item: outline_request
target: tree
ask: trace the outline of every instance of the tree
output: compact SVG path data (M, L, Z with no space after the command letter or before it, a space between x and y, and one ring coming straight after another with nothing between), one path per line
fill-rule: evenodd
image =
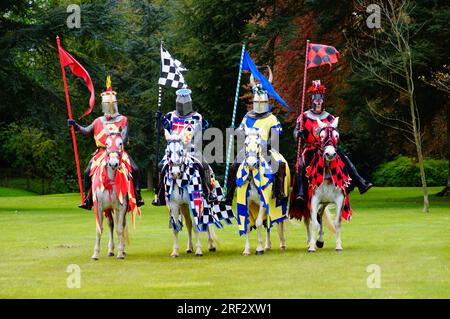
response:
M427 80L423 77L421 79L428 83L435 88L444 92L447 94L450 94L450 68L448 65L444 65L442 70L437 71L432 73L431 79ZM447 184L442 191L440 191L436 196L450 196L450 103L447 103L447 110L446 114L447 118L447 158L449 163L448 172L448 177Z
M380 99L366 102L375 119L381 123L402 132L405 136L415 147L419 166L423 196L423 212L429 212L428 192L424 164L422 145L420 115L416 101L415 92L415 76L413 70L413 58L414 50L411 46L411 14L414 8L410 1L402 1L388 0L386 1L371 1L371 3L377 5L380 9L381 28L374 28L368 33L365 19L361 19L357 28L363 35L362 39L358 37L349 38L352 56L357 68L363 71L367 80L374 81L397 92L399 100L407 107L409 118L405 119L397 113L385 109L380 111ZM359 1L361 8L366 8L368 3Z

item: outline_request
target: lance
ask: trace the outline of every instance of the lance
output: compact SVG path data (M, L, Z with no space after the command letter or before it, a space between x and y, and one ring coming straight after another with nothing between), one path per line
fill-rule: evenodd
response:
M73 145L75 159L78 178L79 189L80 191L81 201L83 204L84 198L83 185L82 183L80 166L79 161L78 151L77 147L75 131L73 126L70 126ZM64 67L62 62L61 55L60 39L58 35L56 38L57 43L62 75L63 79L68 114L69 119L72 120L72 112L70 103L70 99L67 86L66 75Z
M234 106L232 118L231 129L234 129L235 125L235 120L237 108L241 78L245 48L245 43L243 43L241 53L240 60L238 77L234 102ZM233 144L233 135L231 132L229 139L228 150L227 148L226 166L224 184L225 193L227 190L228 174L230 162L231 153L231 149Z
M304 111L305 95L306 86L307 74L307 63L309 47L309 40L307 40L306 45L305 60L304 67L303 84L302 95L301 104L299 108L300 112L300 132L302 131L303 127L302 115ZM297 159L295 168L296 172L297 174L299 169L300 164L301 152L301 139L299 136L298 140Z

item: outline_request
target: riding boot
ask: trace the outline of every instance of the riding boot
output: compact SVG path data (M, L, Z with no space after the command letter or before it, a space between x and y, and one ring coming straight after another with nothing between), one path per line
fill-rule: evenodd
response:
M151 204L154 206L165 206L166 204L163 181L162 176L161 178L162 173L159 173L158 175L159 177L157 182L157 186L155 190L155 197Z
M279 165L278 170L274 177L274 194L279 204L283 204L287 203L288 199L284 191L284 185L286 174L286 164L282 161Z
M356 182L355 183L359 190L360 194L363 194L369 190L373 185L372 183L368 182L363 178L360 176L356 168L346 155L344 153L340 152L340 156L349 172L351 179Z
M235 189L236 187L236 179L237 171L239 167L239 163L235 162L230 166L228 174L227 187L227 191L224 202L227 205L231 206L233 202Z
M136 206L139 207L143 206L145 203L143 199L142 198L141 194L141 190L138 184L137 183L133 185L134 187L134 191L136 199Z
M83 203L78 206L80 208L88 210L92 210L91 209L93 205L92 192L92 183L90 175L90 165L88 165L88 169L85 170L84 177L84 191L85 197Z
M302 162L298 170L297 180L298 190L297 200L303 203L307 200L307 182L305 178L305 168L303 164Z
M202 183L202 187L205 193L205 195L207 202L212 203L217 201L217 197L216 195L213 191L213 187L211 181L210 172L209 167L207 163L203 163L203 167L199 167L199 171L201 176Z

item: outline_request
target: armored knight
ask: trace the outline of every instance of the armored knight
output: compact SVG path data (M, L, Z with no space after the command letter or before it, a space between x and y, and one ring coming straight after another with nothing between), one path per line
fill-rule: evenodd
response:
M175 110L163 115L161 121L162 127L170 133L183 134L187 138L185 147L191 156L197 159L202 182L202 187L205 193L207 202L215 202L217 198L213 191L213 187L211 183L210 166L204 159L201 152L201 147L202 131L206 129L209 125L207 121L203 118L201 114L193 110L191 94L192 90L185 88L176 91L176 106ZM159 176L157 183L157 188L154 201L151 203L155 206L165 205L164 188L162 184L162 177L166 168L167 159L164 157L160 162L158 166Z
M245 129L253 128L258 130L261 138L262 145L262 154L267 162L272 164L277 162L278 168L275 173L274 180L274 197L281 203L287 202L287 197L284 191L284 183L286 175L286 163L277 161L274 157L274 153L280 152L271 142L273 140L278 140L277 138L282 132L282 127L276 116L272 114L267 91L263 88L261 84L256 84L252 74L250 80L254 96L253 99L253 109L245 115L241 123L236 131L236 135L245 135ZM242 148L238 153L236 160L230 167L228 178L227 192L225 202L228 205L232 205L236 184L236 176L238 168L245 158L245 152ZM273 75L271 70L268 66L269 74L269 82L272 83ZM276 133L278 136L272 136Z
M73 126L76 132L80 132L84 135L93 135L97 148L97 149L84 172L84 188L85 198L83 203L78 207L89 210L93 207L91 187L92 186L91 173L91 168L93 164L93 160L100 153L105 151L105 145L107 137L107 131L120 131L124 145L128 143L128 118L120 114L118 110L117 93L112 89L110 77L108 75L106 83L106 91L101 93L102 101L102 110L104 115L95 119L89 126L83 127L73 120L68 119L68 127ZM134 191L136 198L136 203L138 207L144 205L140 190L140 172L138 167L132 158L129 155L125 157L129 159L132 172L131 171L134 187Z
M302 114L298 117L296 126L294 130L294 137L296 140L300 137L303 144L303 153L301 157L298 175L298 192L297 199L303 203L307 198L308 181L305 175L306 168L309 164L316 148L320 146L320 139L318 135L318 119L325 123L332 123L335 117L326 111L324 106L325 100L325 95L326 87L322 85L320 80L315 80L307 92L311 94L310 101L310 109ZM362 178L355 167L346 155L340 149L336 150L346 166L345 167L348 171L353 183L358 187L360 194L367 192L373 185ZM303 126L300 130L300 122L302 122Z

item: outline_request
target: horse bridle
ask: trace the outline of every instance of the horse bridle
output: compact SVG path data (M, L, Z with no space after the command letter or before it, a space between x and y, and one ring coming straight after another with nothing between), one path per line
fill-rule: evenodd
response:
M335 140L335 139L332 133L334 131L338 132L337 131L334 127L328 126L320 129L318 132L319 140L320 138L320 134L322 131L326 131L327 133L327 135L323 142L321 140L320 143L319 148L322 155L326 146L333 146L336 150L337 148L338 140Z

